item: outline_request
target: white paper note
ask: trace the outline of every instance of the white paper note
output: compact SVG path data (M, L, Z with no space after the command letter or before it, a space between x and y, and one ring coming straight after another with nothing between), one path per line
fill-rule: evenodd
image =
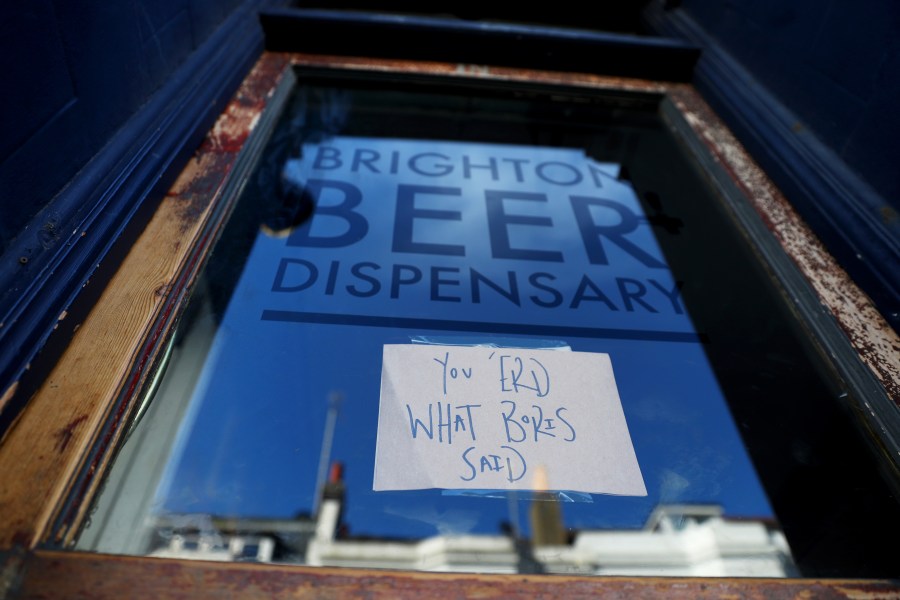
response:
M646 490L627 426L608 354L543 350L409 344L384 346L374 481L375 491L437 488L454 489L564 490L645 497ZM543 484L534 482L540 466L545 475Z

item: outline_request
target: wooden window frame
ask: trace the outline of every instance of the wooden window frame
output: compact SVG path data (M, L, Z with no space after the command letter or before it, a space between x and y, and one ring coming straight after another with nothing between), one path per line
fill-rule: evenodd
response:
M708 165L716 186L748 200L733 212L764 259L787 261L775 276L794 279L794 289L807 290L791 300L802 315L817 312L837 323L844 336L827 335L820 352L854 354L843 375L878 387L885 402L900 403L900 339L818 241L789 204L689 84L592 75L452 64L267 52L262 55L153 216L45 382L28 403L0 445L0 592L22 597L155 597L276 594L287 597L352 596L444 596L450 585L457 595L515 598L541 596L606 596L739 597L815 595L900 597L898 582L881 580L733 579L461 575L223 563L94 554L64 550L72 545L145 389L152 381L195 280L229 213L266 130L273 125L276 111L265 109L280 102L290 87L293 66L568 86L592 91L650 93L664 96L673 117L686 129L695 157ZM882 412L875 407L861 419L876 447L882 445L884 468L897 470L896 450L884 443Z

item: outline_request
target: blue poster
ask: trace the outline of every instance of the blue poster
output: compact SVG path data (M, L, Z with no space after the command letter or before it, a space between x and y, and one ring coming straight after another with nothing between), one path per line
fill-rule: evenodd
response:
M303 145L302 158L288 161L284 174L287 183L306 194L316 207L311 219L282 239L261 237L254 251L251 270L271 292L263 303L264 320L304 321L336 315L377 321L392 318L437 328L460 329L453 321L487 333L543 331L629 338L695 340L696 336L681 301L678 285L665 263L651 228L629 183L617 180L617 165L595 162L578 150L501 145L360 138L334 138L325 143Z

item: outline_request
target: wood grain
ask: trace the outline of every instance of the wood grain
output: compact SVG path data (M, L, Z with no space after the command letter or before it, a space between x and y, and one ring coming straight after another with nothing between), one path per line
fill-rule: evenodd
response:
M89 504L90 497L131 412L154 363L219 223L209 221L242 144L250 133L287 63L283 56L267 54L258 63L174 185L75 336L68 349L3 441L0 452L0 548L32 547L42 538L51 520L59 513L64 497L73 492L78 496L70 524L74 524Z
M535 575L505 575L406 573L387 571L238 563L222 563L56 552L36 552L26 560L25 574L17 597L24 599L68 598L114 599L249 598L321 599L326 598L363 598L371 600L383 598L450 599L480 598L484 599L585 598L613 598L620 599L663 598L701 600L716 598L743 599L817 598L850 599L900 599L900 587L889 581L707 578L607 577L602 578Z

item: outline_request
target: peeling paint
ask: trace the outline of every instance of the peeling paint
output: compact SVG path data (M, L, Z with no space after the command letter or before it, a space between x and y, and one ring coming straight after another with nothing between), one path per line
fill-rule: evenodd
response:
M54 436L57 441L55 446L57 451L60 453L64 452L71 440L77 428L88 418L85 414L72 420L63 428L57 431Z
M273 91L283 76L289 64L287 55L269 53L262 58L246 78L204 139L194 157L187 165L167 195L166 200L180 203L182 227L185 231L196 224L198 219L212 200L220 194L240 152L251 133L255 129Z
M884 387L889 397L900 407L900 338L879 313L869 298L857 287L787 201L727 129L691 89L685 86L674 86L669 95L691 127L713 155L731 174L767 227L813 288L822 304L834 317L863 361Z

